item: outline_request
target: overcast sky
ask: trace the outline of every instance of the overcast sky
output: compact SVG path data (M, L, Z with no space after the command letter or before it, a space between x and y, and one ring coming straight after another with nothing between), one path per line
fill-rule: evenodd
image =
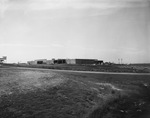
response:
M118 62L118 58L122 58L124 63L139 63L137 62L143 63L150 62L150 4L149 0L0 0L0 57L5 56L9 57L7 62L25 62L29 60L39 59L64 58L90 58L101 59L105 61Z

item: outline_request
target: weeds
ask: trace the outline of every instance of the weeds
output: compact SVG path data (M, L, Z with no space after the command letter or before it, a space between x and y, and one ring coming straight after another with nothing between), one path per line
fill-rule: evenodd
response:
M147 113L149 112L150 96L150 84L149 75L145 76L115 75L88 74L70 73L56 73L46 70L41 71L39 70L28 70L20 69L8 70L2 69L4 70L0 70L0 88L1 92L4 91L0 98L0 118L62 118L140 118L144 118L143 114Z

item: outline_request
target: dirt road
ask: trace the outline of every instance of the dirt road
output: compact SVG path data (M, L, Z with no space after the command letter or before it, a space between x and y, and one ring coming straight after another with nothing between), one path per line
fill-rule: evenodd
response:
M36 68L32 68L18 67L11 67L11 69L14 68L15 69L16 68L21 69L25 69L30 70L28 69L33 70L47 70L55 72L65 72L78 73L85 73L98 74L109 74L112 75L110 74L115 75L150 75L150 73L133 73L119 72L103 72L89 71L82 71L68 70L62 70L52 69L48 69ZM8 67L7 69L9 69Z

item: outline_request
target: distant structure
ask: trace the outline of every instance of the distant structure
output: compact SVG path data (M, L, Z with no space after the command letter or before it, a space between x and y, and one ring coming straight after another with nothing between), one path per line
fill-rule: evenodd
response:
M0 58L0 63L3 63L6 59L7 61L7 57L6 56L2 56L4 57Z
M122 59L118 59L118 64L123 64L123 59L121 58Z
M103 63L103 60L91 59L67 59L66 62L68 64L87 64L85 65L90 64L99 64L99 65Z
M99 65L103 64L103 60L91 59L54 59L50 60L44 59L37 59L39 60L30 61L26 62L30 65L41 64L73 64L88 65L88 64L91 65L89 64L94 65Z
M41 64L47 64L47 59L37 59L39 60L30 61L26 62L30 65Z

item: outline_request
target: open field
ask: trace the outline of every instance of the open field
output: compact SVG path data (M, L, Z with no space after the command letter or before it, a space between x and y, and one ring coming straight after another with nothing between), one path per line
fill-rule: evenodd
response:
M143 75L113 74L83 73L72 72L38 69L32 69L16 68L0 67L0 118L150 118L150 75Z
M122 72L135 73L150 73L150 66L148 65L144 66L146 65L122 65L118 64L110 65L86 65L70 64L56 64L52 65L42 64L31 65L25 64L2 64L7 67L11 66L16 67L20 67L35 68L53 69L62 70L68 70L83 71L89 71L104 72L120 72L118 73Z

